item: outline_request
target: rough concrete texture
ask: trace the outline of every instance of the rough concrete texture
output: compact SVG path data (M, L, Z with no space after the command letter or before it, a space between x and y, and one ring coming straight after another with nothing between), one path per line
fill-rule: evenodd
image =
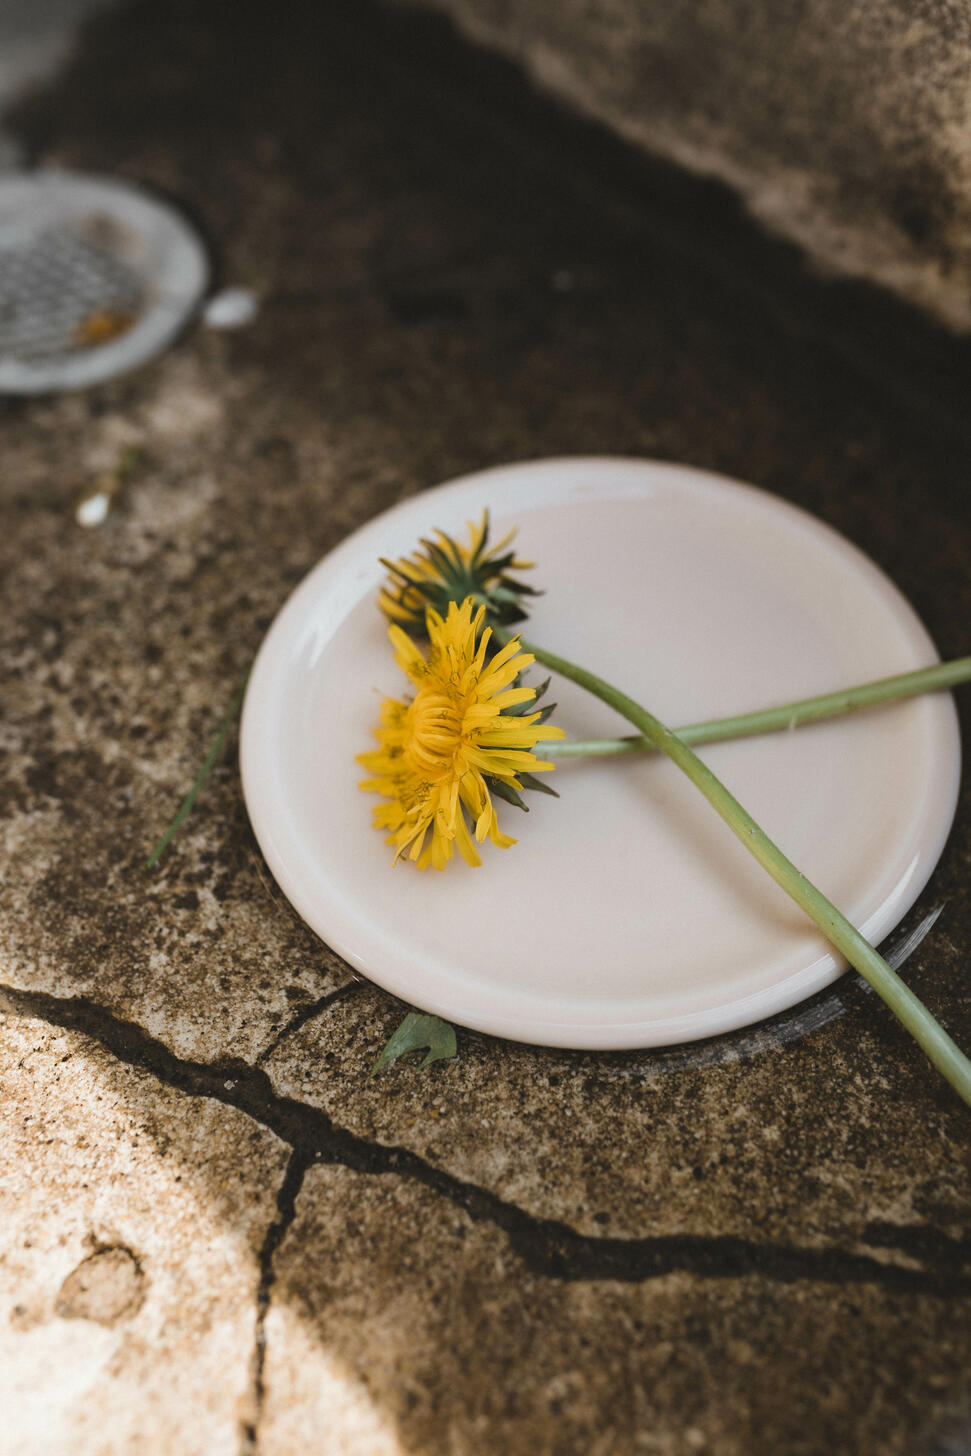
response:
M0 1111L4 1171L0 1186L0 1281L4 1306L0 1326L1 1451L13 1456L32 1451L120 1453L236 1453L242 1425L253 1419L261 1245L275 1212L276 1193L288 1152L274 1135L237 1111L163 1087L150 1074L121 1065L90 1040L32 1019L0 1018Z
M413 1062L367 1077L403 1008L350 972L292 913L258 856L230 753L154 874L143 859L192 777L274 611L317 558L380 508L459 472L523 456L610 451L686 460L755 481L816 512L871 552L914 602L947 657L969 650L967 346L867 290L806 279L789 250L765 240L718 190L643 162L529 95L511 69L462 48L437 19L355 5L293 8L285 28L265 5L185 2L120 10L88 28L70 72L3 119L39 160L138 178L180 196L212 241L220 280L259 291L257 322L233 334L194 329L152 367L83 395L5 404L0 415L4 693L0 787L4 864L0 919L3 1054L1 1451L99 1456L106 1451L574 1456L962 1452L971 1438L970 1118L877 1000L853 979L763 1028L664 1053L573 1056L460 1035L459 1060L421 1072ZM966 965L971 932L971 802L965 789L949 847L914 915L943 900L945 913L908 964L908 977L962 1043L971 1044ZM73 517L77 492L135 447L138 457L104 526L85 531Z
M701 0L692 4L668 4L661 0L406 0L448 12L469 36L516 59L540 86L648 150L733 187L760 221L801 245L818 266L875 281L922 305L960 331L971 327L971 14L950 0L815 0L795 7L766 0Z
M349 1450L429 1452L636 1453L787 1451L845 1450L845 1408L832 1387L853 1382L861 1397L854 1450L911 1451L928 1405L966 1380L964 1334L955 1335L947 1305L914 1289L905 1300L877 1280L865 1280L838 1312L824 1286L810 1279L778 1282L753 1270L725 1280L717 1269L660 1268L640 1279L583 1274L550 1278L536 1254L516 1249L498 1228L396 1176L367 1180L345 1168L313 1169L303 1189L298 1216L276 1259L278 1300L270 1316L264 1449L274 1455L313 1448L314 1433L325 1427L332 1380L354 1393L357 1418L371 1405L371 1445L348 1445ZM350 1220L361 1258L343 1259L340 1243ZM903 1393L887 1377L890 1368L919 1371ZM801 1367L797 1387L780 1386L780 1371ZM886 1373L874 1372L873 1349L880 1345Z

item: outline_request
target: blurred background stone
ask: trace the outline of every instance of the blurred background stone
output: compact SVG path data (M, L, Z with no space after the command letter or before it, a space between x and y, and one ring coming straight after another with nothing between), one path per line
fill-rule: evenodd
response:
M809 276L796 249L765 236L726 189L643 155L535 94L513 66L460 42L443 17L354 1L272 8L261 0L148 0L90 18L66 67L0 117L32 162L125 176L174 196L210 243L218 285L253 290L261 307L248 328L193 328L146 368L86 391L0 404L2 743L0 758L0 1401L1 1456L253 1456L685 1456L918 1456L966 1451L971 1424L971 1118L882 1005L849 976L791 1021L688 1048L599 1056L535 1049L460 1032L457 1061L368 1074L405 1008L349 971L300 921L273 883L249 829L231 750L154 874L144 861L192 779L275 611L319 557L377 512L445 478L510 459L609 452L683 460L754 482L815 513L864 548L910 597L945 657L967 653L971 604L969 342L881 290ZM963 1046L971 1045L971 781L942 860L914 914L945 906L905 976ZM79 492L125 474L100 525L78 525Z
M971 11L950 0L810 0L794 5L765 0L421 0L451 15L466 35L515 59L539 86L650 152L729 184L764 225L801 245L819 267L881 283L928 309L957 330L971 328Z

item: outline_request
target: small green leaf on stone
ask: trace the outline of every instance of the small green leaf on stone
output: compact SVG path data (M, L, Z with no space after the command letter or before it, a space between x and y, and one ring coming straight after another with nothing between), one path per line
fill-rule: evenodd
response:
M454 1029L450 1024L435 1016L410 1011L389 1039L382 1051L370 1075L375 1075L382 1067L413 1051L427 1047L427 1053L420 1065L423 1069L438 1060L451 1059L457 1055L457 1043Z

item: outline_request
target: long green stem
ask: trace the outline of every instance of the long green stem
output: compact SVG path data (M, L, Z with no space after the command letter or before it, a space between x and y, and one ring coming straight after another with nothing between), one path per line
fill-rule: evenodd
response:
M863 708L951 687L971 680L971 657L965 657L915 671L873 681L844 690L788 703L749 713L685 725L672 730L683 743L706 743L793 729L803 724L837 716ZM560 759L580 757L609 757L655 751L652 743L639 734L631 737L581 741L562 740L543 745L544 755Z
M797 869L686 743L644 708L598 676L525 640L522 647L548 668L577 683L620 713L657 749L667 755L701 791L744 846L822 931L836 949L864 976L909 1031L933 1063L967 1104L971 1105L971 1063L917 997L839 910Z

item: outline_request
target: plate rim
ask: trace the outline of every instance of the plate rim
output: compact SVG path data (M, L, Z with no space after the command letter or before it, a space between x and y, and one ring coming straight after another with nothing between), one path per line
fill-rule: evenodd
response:
M445 494L458 505L461 497L501 480L507 492L516 479L538 471L601 472L641 475L641 485L630 493L643 496L649 478L689 481L743 493L776 513L790 514L835 546L879 586L907 624L926 638L930 661L938 658L936 647L915 609L884 570L841 532L800 505L759 486L688 464L621 455L579 455L529 458L470 472L415 493L365 521L314 564L283 602L264 637L253 664L243 706L240 733L240 766L244 798L256 839L279 886L295 910L321 940L372 983L412 1005L479 1032L529 1044L580 1050L636 1050L679 1045L753 1026L802 1003L840 978L849 968L841 958L826 950L798 971L754 993L674 1017L561 1023L549 1018L541 1023L505 1014L494 1007L480 1013L450 1000L437 969L426 975L424 985L407 984L409 972L374 968L356 945L347 913L331 900L331 916L322 916L289 864L265 769L268 692L276 655L324 581L362 557L370 570L357 573L362 588L353 599L356 606L372 581L375 588L383 575L369 541L410 519ZM891 919L885 918L886 898L858 928L869 937L878 923L877 943L891 933L914 904L936 868L952 826L960 789L961 747L956 709L948 694L945 733L953 745L949 763L940 772L935 832L923 864L895 903ZM408 538L412 550L418 534L411 525ZM380 554L395 555L396 548L385 545ZM588 498L602 493L602 483Z

